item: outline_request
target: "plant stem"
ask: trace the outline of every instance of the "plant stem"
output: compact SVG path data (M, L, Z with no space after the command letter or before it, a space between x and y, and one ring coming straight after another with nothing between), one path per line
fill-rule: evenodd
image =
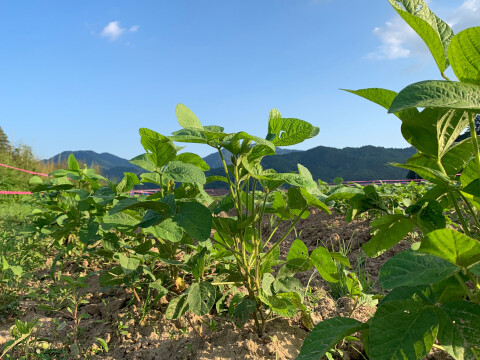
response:
M277 245L281 244L290 233L293 229L298 221L301 219L301 215L308 209L308 206L304 208L292 223L281 239L280 239L275 243L272 246L261 258L261 260L265 259L273 250Z
M448 196L453 204L457 213L463 229L466 235L471 236L470 230L469 230L463 215L459 207L456 199L452 192L448 191Z
M468 114L470 131L472 142L473 149L475 156L475 160L476 162L478 175L480 176L480 157L478 141L476 130L473 113L469 112Z

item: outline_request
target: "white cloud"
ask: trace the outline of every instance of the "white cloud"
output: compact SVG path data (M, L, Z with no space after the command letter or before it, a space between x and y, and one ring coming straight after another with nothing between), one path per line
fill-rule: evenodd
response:
M112 41L117 40L123 33L127 31L132 32L137 32L139 28L139 25L135 25L131 26L128 30L126 28L122 28L119 21L112 21L106 25L101 33L101 36L107 38Z
M370 59L390 59L405 58L413 56L430 56L428 48L420 37L408 26L404 20L398 16L386 22L384 26L375 28L373 32L380 40L381 43L376 50L365 56ZM459 31L472 26L478 26L480 23L480 0L465 0L460 6L449 11L451 15L443 19L451 26L455 32Z
M124 28L121 28L119 21L112 21L105 26L101 34L101 36L105 37L113 41L117 39L125 30Z
M480 26L480 0L465 0L460 7L454 10L452 15L447 19L447 23L451 26L456 33L467 28L476 26Z

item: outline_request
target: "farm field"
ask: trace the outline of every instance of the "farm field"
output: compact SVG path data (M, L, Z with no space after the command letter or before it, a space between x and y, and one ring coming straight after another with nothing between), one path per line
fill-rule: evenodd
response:
M221 126L203 124L189 107L179 103L174 110L180 128L167 136L149 128L139 128L142 153L129 161L146 171L140 175L127 171L119 182L113 182L91 169L81 166L71 153L65 167L29 178L29 195L0 198L0 359L295 359L299 360L340 359L404 360L437 359L479 360L480 356L480 157L478 136L480 120L480 27L469 28L456 34L420 0L391 1L394 10L426 43L443 80L419 81L397 92L380 88L346 90L379 105L400 119L403 138L418 151L404 163L390 163L426 180L404 184L351 184L338 177L331 185L313 177L308 168L298 162L296 172L279 172L262 166L263 157L274 155L277 148L299 144L318 135L320 128L298 118L284 117L276 108L269 111L267 134L261 137L242 131L229 133ZM188 144L202 145L218 152L224 173L206 176L210 166L196 153L188 152ZM228 190L224 195L208 193L204 185L221 181ZM140 184L154 184L157 192L134 194ZM451 81L446 72L450 65L458 81ZM14 159L13 151L4 146L5 158ZM4 183L14 187L15 176ZM227 165L224 149L231 155Z
M177 320L165 319L168 295L152 307L143 321L139 321L143 315L141 307L129 289L116 288L104 288L99 284L100 270L108 266L103 259L92 254L66 258L58 272L72 279L85 276L84 285L79 286L77 297L83 302L78 308L79 321L77 325L68 310L72 305L72 289L67 282L54 282L49 275L56 253L51 247L51 239L29 241L22 228L29 225L27 220L34 207L29 197L14 201L5 199L0 209L3 217L1 254L9 259L10 264L23 264L21 274L11 277L4 289L1 307L0 344L4 344L13 338L11 331L15 319L25 322L38 321L27 340L4 358L16 358L29 351L32 358L47 359L69 359L72 355L72 345L74 329L78 332L76 343L82 358L134 359L292 359L296 357L308 332L299 315L287 319L276 316L269 320L261 337L257 334L253 320L248 321L242 329L237 328L228 314L215 313L202 317L191 314ZM371 239L369 216L347 223L341 207L330 215L312 208L310 217L297 223L294 230L281 246L281 257L285 258L294 240L301 239L306 245L310 253L322 243L329 249L346 255L362 289L362 293L352 296L345 282L342 286L324 281L314 269L296 276L305 290L305 302L314 324L336 316L352 317L363 322L367 321L375 311L376 301L371 296L381 292L378 282L378 272L384 262L398 252L410 247L411 242L405 240L378 258L369 260L360 247ZM381 190L392 203L424 192L425 185L412 184L399 186L387 185ZM363 345L359 342L352 341L331 352L334 357L362 359ZM270 220L267 216L262 226L269 228ZM28 256L30 261L21 260Z

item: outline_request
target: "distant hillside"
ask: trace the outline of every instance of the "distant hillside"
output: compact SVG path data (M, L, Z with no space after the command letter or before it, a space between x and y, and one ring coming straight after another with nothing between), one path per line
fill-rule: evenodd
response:
M220 155L218 152L213 152L215 153L210 154L203 158L204 161L209 165L211 169L221 168L223 167ZM282 149L284 148L276 147L276 153L277 155L281 155L290 153L294 152L298 152L301 150ZM227 165L231 165L231 154L228 150L224 149L223 148L222 152L227 164Z
M320 146L304 151L293 152L281 155L267 156L261 161L264 168L272 168L279 172L286 172L297 171L297 164L299 163L307 167L315 180L319 179L326 182L332 182L337 177L342 177L345 181L400 179L405 179L408 172L407 170L387 165L390 162L398 162L403 163L417 151L412 147L403 149L368 146L357 148L346 148L342 149ZM213 175L223 175L223 169L213 169L208 172L208 176ZM221 181L207 185L212 188L225 186Z
M404 162L416 152L413 147L402 149L367 146L356 148L349 147L341 149L319 146L306 151L290 150L277 148L278 155L266 156L262 161L263 168L272 168L279 172L288 172L297 171L297 164L299 163L307 167L311 172L314 178L327 182L332 182L337 177L342 177L345 181L360 180L395 179L406 179L407 170L385 165L390 162ZM132 172L138 175L146 171L132 164L127 160L108 153L99 154L93 151L65 151L45 161L56 162L66 162L70 153L74 154L77 160L90 166L98 166L104 176L112 180L120 180L125 172ZM212 169L206 173L207 176L216 175L224 175L219 153L213 153L203 158ZM223 187L224 183L217 182L206 185L207 188ZM230 163L230 152L224 151L225 159Z
M123 178L124 172L132 172L138 174L144 173L146 171L137 166L132 164L127 160L109 153L101 153L101 154L88 150L81 150L79 151L65 151L52 157L52 158L43 161L48 162L59 163L66 162L70 154L73 153L77 161L90 167L98 166L100 169L103 175L112 180L119 180Z

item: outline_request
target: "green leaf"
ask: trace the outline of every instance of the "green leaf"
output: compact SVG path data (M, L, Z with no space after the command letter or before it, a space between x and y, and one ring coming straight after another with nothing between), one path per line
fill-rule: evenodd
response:
M130 160L130 164L131 163L151 172L155 172L157 169L156 165L150 157L150 154L146 153L139 155Z
M311 195L309 191L308 192L306 188L300 188L301 193L306 200L309 207L314 207L323 211L327 213L327 214L331 214L331 212L327 205L323 202L313 195Z
M448 56L453 70L458 79L463 82L473 83L479 85L480 85L480 44L479 40L480 36L480 27L473 27L462 31L457 34L452 38L448 51Z
M190 286L187 300L190 310L194 313L199 316L203 316L207 314L213 306L215 302L215 287L211 283L205 282L199 283L194 283Z
M380 270L379 275L379 282L382 287L387 290L402 286L411 286L426 285L438 282L453 275L460 270L457 266L453 265L447 261L432 255L425 254L410 250L406 250L396 255L387 261Z
M282 277L277 279L273 283L273 288L276 294L280 296L280 293L288 293L292 292L298 294L302 303L304 298L305 288L298 279L294 277Z
M203 130L204 129L200 122L194 113L188 108L184 105L179 103L176 107L175 111L178 123L184 128L190 128Z
M425 2L421 0L389 0L391 4L397 12L424 41L434 58L441 73L447 69L449 64L447 54L447 50L454 34L451 27L439 18L430 10Z
M156 225L148 228L144 231L151 233L157 238L170 241L175 243L181 241L183 236L183 231L181 227L170 218L169 218Z
M181 162L190 164L195 166L199 168L204 171L206 171L210 170L210 168L208 164L198 155L193 153L187 153L178 154L174 161L179 161Z
M435 80L423 81L409 85L399 92L399 93L392 103L388 111L389 113L393 113L415 107L446 108L466 110L480 112L480 86L475 84Z
M73 153L71 153L68 158L68 166L69 170L74 171L80 171L80 168L78 163Z
M282 146L295 145L315 136L319 133L319 128L314 126L307 122L299 119L291 118L281 118L276 115L269 118L268 131L268 137L269 139L273 138L272 143L277 146Z
M391 165L398 167L407 169L412 171L418 174L423 178L432 182L436 184L447 185L449 184L450 180L447 176L440 171L432 168L408 163L410 164L388 163Z
M183 129L172 133L172 136L169 136L169 139L173 141L181 142L196 143L207 144L207 138L204 132L204 131L196 129Z
M286 259L286 265L292 269L299 272L308 270L312 267L312 263L309 258L307 246L300 240L296 239L292 244L288 252Z
M480 241L479 241L457 231L452 229L441 229L428 233L423 239L419 250L442 258L461 267L467 268L475 264L480 261Z
M316 185L315 181L305 176L299 174L289 173L265 173L264 171L263 176L266 180L275 181L282 181L294 186L303 187L311 187Z
M368 89L351 90L345 89L341 89L354 94L355 94L373 102L383 107L388 110L393 100L398 94L394 91L381 88L366 88ZM402 112L395 113L395 115L402 120L413 118L420 113L417 109L409 109Z
M115 206L110 210L109 215L112 215L124 210L138 208L150 209L157 212L161 214L167 215L170 209L168 205L164 203L156 201L141 201L135 198L127 198L121 200L117 202Z
M291 209L297 209L302 210L307 206L307 202L299 189L294 187L290 187L287 192L287 200L288 208Z
M167 309L165 313L166 318L170 320L177 319L186 313L189 309L189 305L187 301L187 295L184 294L173 299L169 302Z
M116 187L116 191L120 193L123 193L131 191L134 187L136 185L140 183L138 176L134 173L128 172L124 172L124 177Z
M178 214L173 219L180 227L184 229L187 234L198 241L204 241L209 238L212 226L212 215L208 208L199 203L193 202L191 203L187 203L180 207Z
M399 359L410 360L421 359L428 354L435 340L439 326L437 317L431 305L411 300L402 300L400 301L384 301L379 305L370 325L369 348L369 354L372 359L384 360Z
M359 331L367 329L368 325L351 318L335 317L323 321L317 324L311 332L306 337L296 360L319 360L325 355L327 351L331 349L338 343L347 336Z
M437 315L439 319L440 325L438 333L438 341L444 347L446 351L456 359L464 359L464 351L468 348L480 345L480 305L467 301L459 300L442 304L437 310Z
M339 276L336 265L332 259L331 255L327 249L323 247L318 247L311 253L310 258L313 264L317 270L324 280L335 283L339 281Z
M233 317L235 318L235 322L236 326L240 328L244 326L245 324L249 319L251 314L255 311L256 307L256 301L252 299L246 298L244 298L240 303L235 306L233 313Z
M140 260L138 258L128 257L120 253L116 255L123 270L125 274L126 275L127 275L133 272L138 268L140 264Z
M414 224L408 218L401 214L397 214L393 215L386 215L372 222L372 226L377 230L369 242L363 245L362 247L366 254L371 257L376 257L378 256L395 245L400 241L414 228Z
M206 178L204 173L201 169L194 165L178 161L171 161L166 167L163 173L166 179L170 179L176 182L189 183L194 183L202 185L206 183Z
M268 296L264 296L261 292L260 297L261 301L270 307L274 313L278 315L288 317L294 317L297 311L297 307L292 300L292 298L299 297L297 293L281 293L276 295Z
M177 150L171 140L164 136L156 132L146 128L140 128L139 131L141 138L141 142L148 154L148 156L157 168L161 168L167 164L175 158Z
M326 202L342 200L349 200L355 196L355 195L360 194L360 195L364 194L363 190L359 188L347 186L345 186L334 190L332 193L330 193L326 200Z

